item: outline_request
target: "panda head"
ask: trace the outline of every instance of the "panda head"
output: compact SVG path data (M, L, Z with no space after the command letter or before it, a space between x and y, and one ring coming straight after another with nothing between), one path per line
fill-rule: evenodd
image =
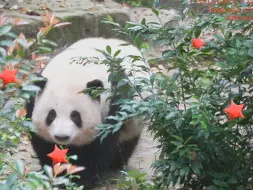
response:
M103 82L98 79L93 79L83 85L83 87L76 85L76 83L70 84L63 81L59 82L51 81L44 78L45 80L36 84L41 88L41 91L37 94L32 115L32 122L35 124L38 135L48 141L62 145L73 145L78 146L90 143L93 139L94 136L98 134L97 125L101 124L105 113L108 108L106 105L102 105L101 95L97 99L93 99L89 94L77 93L86 88L90 88L103 87Z

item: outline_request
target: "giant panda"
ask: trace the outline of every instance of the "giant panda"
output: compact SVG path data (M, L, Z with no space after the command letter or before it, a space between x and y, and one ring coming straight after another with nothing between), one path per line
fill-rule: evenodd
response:
M96 185L100 177L110 169L120 169L127 164L139 140L144 125L143 121L143 117L133 119L125 122L121 129L117 132L113 134L109 134L101 143L99 138L94 138L100 131L96 128L99 124L108 123L114 124L115 120L105 119L107 116L114 115L119 111L120 107L112 104L120 97L116 96L108 100L108 98L112 94L105 93L93 100L89 94L77 93L84 89L102 87L109 88L114 84L108 83L108 65L102 64L95 64L96 58L105 59L104 55L96 49L105 50L107 45L111 46L112 52L119 50L121 51L118 57L124 57L130 55L142 56L139 51L134 45L120 46L128 42L117 39L93 38L86 38L76 42L54 57L39 75L43 80L35 83L41 90L36 94L35 98L31 98L26 104L27 113L26 117L31 119L36 128L36 132L32 132L31 137L31 142L39 160L41 165L52 165L52 160L46 155L54 150L54 144L63 145L69 149L68 155L77 155L79 159L70 161L76 165L85 167L85 170L78 173L81 177L77 182L83 185L85 189L91 189ZM79 57L81 56L89 57L91 61L83 66L83 64L71 63L74 57ZM128 58L122 64L126 74L132 63ZM139 73L137 77L148 77L150 73ZM143 64L149 68L147 64L143 61L137 61L137 64ZM142 98L146 98L149 95L144 93Z

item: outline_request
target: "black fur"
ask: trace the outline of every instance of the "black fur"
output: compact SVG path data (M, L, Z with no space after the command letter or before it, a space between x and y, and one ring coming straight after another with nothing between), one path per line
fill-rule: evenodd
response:
M110 169L119 169L126 165L133 152L138 141L139 137L137 137L130 142L126 142L121 144L117 143L119 139L119 131L109 135L100 144L100 138L95 139L92 143L79 147L69 146L64 148L69 148L68 155L77 155L79 160L70 160L73 165L83 166L87 169L78 173L81 178L74 181L83 186L84 185L85 190L93 188L99 181L100 176L105 173ZM31 141L33 147L40 161L40 165L52 165L52 160L46 155L54 151L54 144L46 141L40 137L35 133L31 133L32 138ZM31 118L34 107L34 98L31 98L29 102L28 101L26 105L27 113L27 118ZM115 115L120 109L119 105L111 105L108 115ZM115 124L116 121L112 120L106 120L105 123ZM119 97L114 96L112 99L111 103L115 102ZM46 85L46 81L45 84L41 86L43 91L43 89ZM101 85L97 80L97 84Z
M91 88L89 89L93 90L97 88L103 88L104 86L101 80L97 79L96 79L94 80L93 80L89 82L86 84L86 88ZM98 95L95 99L95 100L100 101L100 95ZM89 91L89 95L92 96L91 91Z
M80 128L82 125L82 121L80 113L78 111L74 110L75 111L72 111L70 115L70 119L76 124L76 126Z
M95 80L88 82L86 85L87 88L91 88L96 87L96 88L103 87L103 85L102 81L98 80L100 79L95 79Z
M54 121L57 116L57 114L55 110L53 109L51 109L48 114L46 118L46 123L49 127L53 121Z
M91 143L91 144L79 147L64 147L69 149L67 156L74 155L78 155L78 160L71 160L71 163L75 165L82 166L86 167L86 169L78 173L77 173L81 178L74 181L80 185L84 185L84 188L88 190L94 187L99 181L101 175L108 171L109 165L112 161L115 156L117 148L117 141L119 136L117 132L117 134L111 135L104 139L102 144L100 143L100 139L98 138ZM34 149L40 161L40 164L43 165L47 164L52 166L52 160L46 155L54 150L54 144L47 142L35 134L33 132L31 141Z
M140 136L136 136L135 138L130 141L127 141L120 144L118 144L117 149L116 156L115 154L114 161L111 163L110 168L110 169L115 170L124 169L125 165L126 167L128 163L128 161L132 155L137 145L140 138Z

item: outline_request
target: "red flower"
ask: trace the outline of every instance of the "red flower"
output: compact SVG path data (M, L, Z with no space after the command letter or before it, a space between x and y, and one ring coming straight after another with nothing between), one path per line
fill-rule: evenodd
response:
M1 78L3 82L3 86L5 86L9 83L17 83L16 76L16 75L18 71L19 70L9 70L8 67L5 67L3 72L0 74L0 78Z
M68 149L60 150L55 144L54 151L49 154L46 155L51 158L53 161L53 165L57 164L58 163L65 162L63 163L68 163L68 161L66 159L66 155L68 151Z
M244 118L244 115L242 113L242 109L244 108L245 104L238 105L233 102L233 100L231 100L231 103L229 107L224 110L230 117L230 121L231 120L235 118Z
M192 39L192 46L195 48L201 49L202 46L206 44L207 43L199 38L201 37L196 38Z

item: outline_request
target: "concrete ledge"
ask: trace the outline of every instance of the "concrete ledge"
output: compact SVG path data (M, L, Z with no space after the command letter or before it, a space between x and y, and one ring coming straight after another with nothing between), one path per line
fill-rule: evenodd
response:
M122 25L124 25L126 21L130 21L127 12L111 9L113 10L101 10L97 12L89 12L77 11L68 13L64 12L56 12L55 15L63 22L70 22L73 24L57 28L56 28L48 34L48 38L54 41L61 47L66 46L64 45L69 45L82 38L91 37L104 37L106 38L114 36L112 32L110 32L112 26L101 23L102 20L109 14L114 20ZM19 17L23 20L27 22L27 24L17 26L13 28L13 32L17 34L22 33L27 37L32 37L36 36L36 35L39 30L40 26L42 26L41 17L37 16L29 16L21 14L15 13L10 14L5 14L6 16L15 17ZM117 38L124 38L121 36L117 36Z

